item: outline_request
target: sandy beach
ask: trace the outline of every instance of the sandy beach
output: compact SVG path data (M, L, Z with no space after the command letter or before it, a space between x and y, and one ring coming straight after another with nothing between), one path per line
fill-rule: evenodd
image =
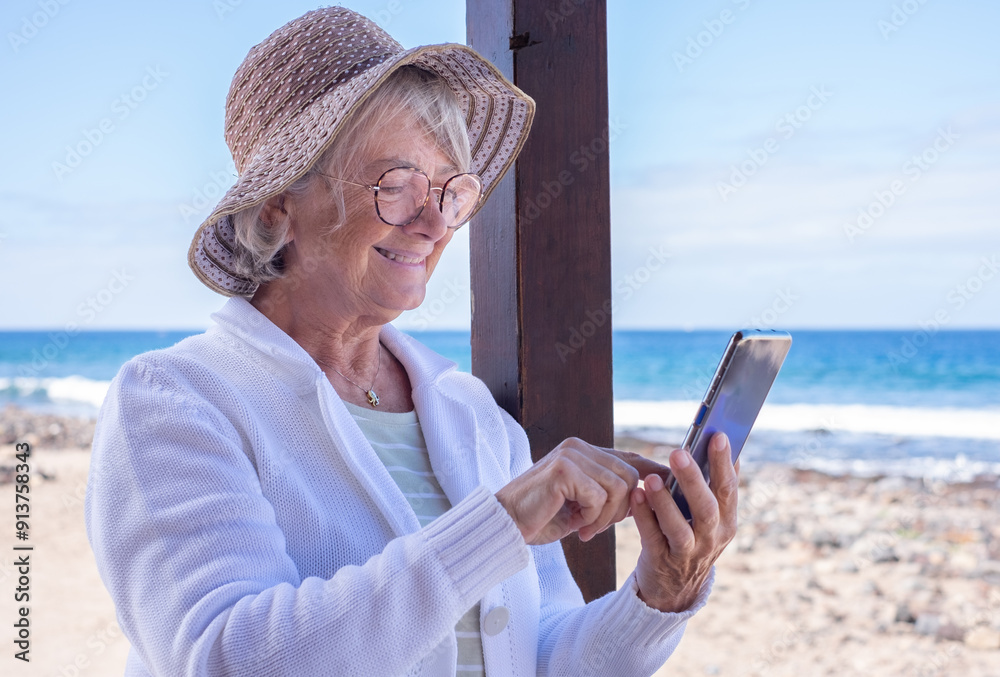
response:
M717 583L709 604L691 621L679 649L658 675L773 675L1000 676L1000 487L995 476L964 484L933 484L897 478L834 477L777 465L742 468L740 533L718 563ZM53 677L122 675L128 644L116 622L113 606L99 577L85 534L83 510L89 454L88 422L31 416L7 409L0 424L0 502L13 504L14 440L33 441L31 489L31 529L28 541L17 541L10 532L0 554L0 618L5 618L7 655L0 659L0 673ZM14 660L10 646L18 605L12 597L18 580L13 545L32 544L30 582L31 663ZM617 528L619 580L626 578L639 554L639 540L632 521L628 520ZM669 450L621 437L617 445L663 459Z
M13 519L7 525L4 542L0 546L0 617L4 628L2 640L4 654L0 659L0 674L54 677L100 677L122 675L129 646L118 627L112 602L100 579L85 531L83 507L90 456L89 450L76 448L57 450L37 448L31 454L30 502L31 510L29 539L25 541L15 540ZM14 593L20 574L13 564L23 551L13 551L14 545L33 545L30 557L30 663L14 659L11 642L14 638L12 625L18 616L17 608L25 604L14 601ZM14 484L0 471L0 502L10 514L14 500ZM3 445L0 466L11 469L15 462L13 445Z
M689 623L684 640L667 665L656 675L797 676L910 676L953 675L983 677L1000 675L1000 522L1000 486L996 477L984 477L969 484L930 484L911 479L836 477L774 465L741 468L740 521L739 535L718 561L716 584L708 605ZM617 527L617 560L619 583L629 574L640 552L635 524L628 519ZM664 462L670 450L619 438L617 447L632 448Z

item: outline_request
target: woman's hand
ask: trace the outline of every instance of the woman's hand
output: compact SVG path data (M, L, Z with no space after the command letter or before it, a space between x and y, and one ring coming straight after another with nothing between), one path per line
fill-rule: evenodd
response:
M670 458L671 468L688 503L693 523L688 523L665 487L660 474L645 476L644 488L634 488L631 493L631 511L640 534L642 549L636 570L640 598L650 606L662 611L675 612L685 610L693 604L715 561L737 532L738 463L734 469L728 438L721 432L712 437L709 450L711 484L706 484L703 475L687 451L674 449Z
M576 530L585 542L629 514L629 496L636 488L641 473L667 474L668 468L637 454L593 446L577 438L568 438L529 469L496 493L496 497L515 521L528 545L539 545L556 541Z

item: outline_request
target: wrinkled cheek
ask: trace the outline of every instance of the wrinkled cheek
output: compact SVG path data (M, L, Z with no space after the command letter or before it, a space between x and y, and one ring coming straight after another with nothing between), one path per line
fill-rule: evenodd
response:
M426 274L425 279L429 281L432 274L436 268L441 256L444 251L438 251L426 260L425 264L426 270Z

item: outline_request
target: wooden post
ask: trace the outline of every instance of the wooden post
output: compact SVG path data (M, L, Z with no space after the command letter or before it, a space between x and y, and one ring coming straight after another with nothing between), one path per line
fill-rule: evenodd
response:
M610 223L606 33L605 0L567 0L561 3L532 0L467 0L467 42L499 67L503 73L537 102L532 132L518 160L471 225L472 305L472 371L487 383L498 402L525 427L536 461L567 437L576 436L600 446L613 446ZM562 541L570 567L588 602L616 588L614 532L610 529L586 544L573 535Z

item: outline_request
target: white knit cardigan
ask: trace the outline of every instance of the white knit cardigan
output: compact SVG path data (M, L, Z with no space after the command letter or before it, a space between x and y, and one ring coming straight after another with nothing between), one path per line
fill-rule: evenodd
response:
M132 645L125 675L187 676L454 675L456 662L455 623L479 600L483 619L496 607L506 606L510 619L497 634L482 633L485 664L489 677L535 675L652 675L673 652L689 617L706 602L710 580L691 609L682 613L660 613L638 599L634 574L621 589L586 605L568 570L559 543L529 548L494 493L531 465L525 432L496 404L483 383L388 324L379 334L385 346L405 366L435 475L455 507L424 528L319 367L303 348L242 298L235 297L213 316L216 325L167 349L144 353L126 363L113 381L97 422L85 509L87 531L103 581L115 602L119 623Z

